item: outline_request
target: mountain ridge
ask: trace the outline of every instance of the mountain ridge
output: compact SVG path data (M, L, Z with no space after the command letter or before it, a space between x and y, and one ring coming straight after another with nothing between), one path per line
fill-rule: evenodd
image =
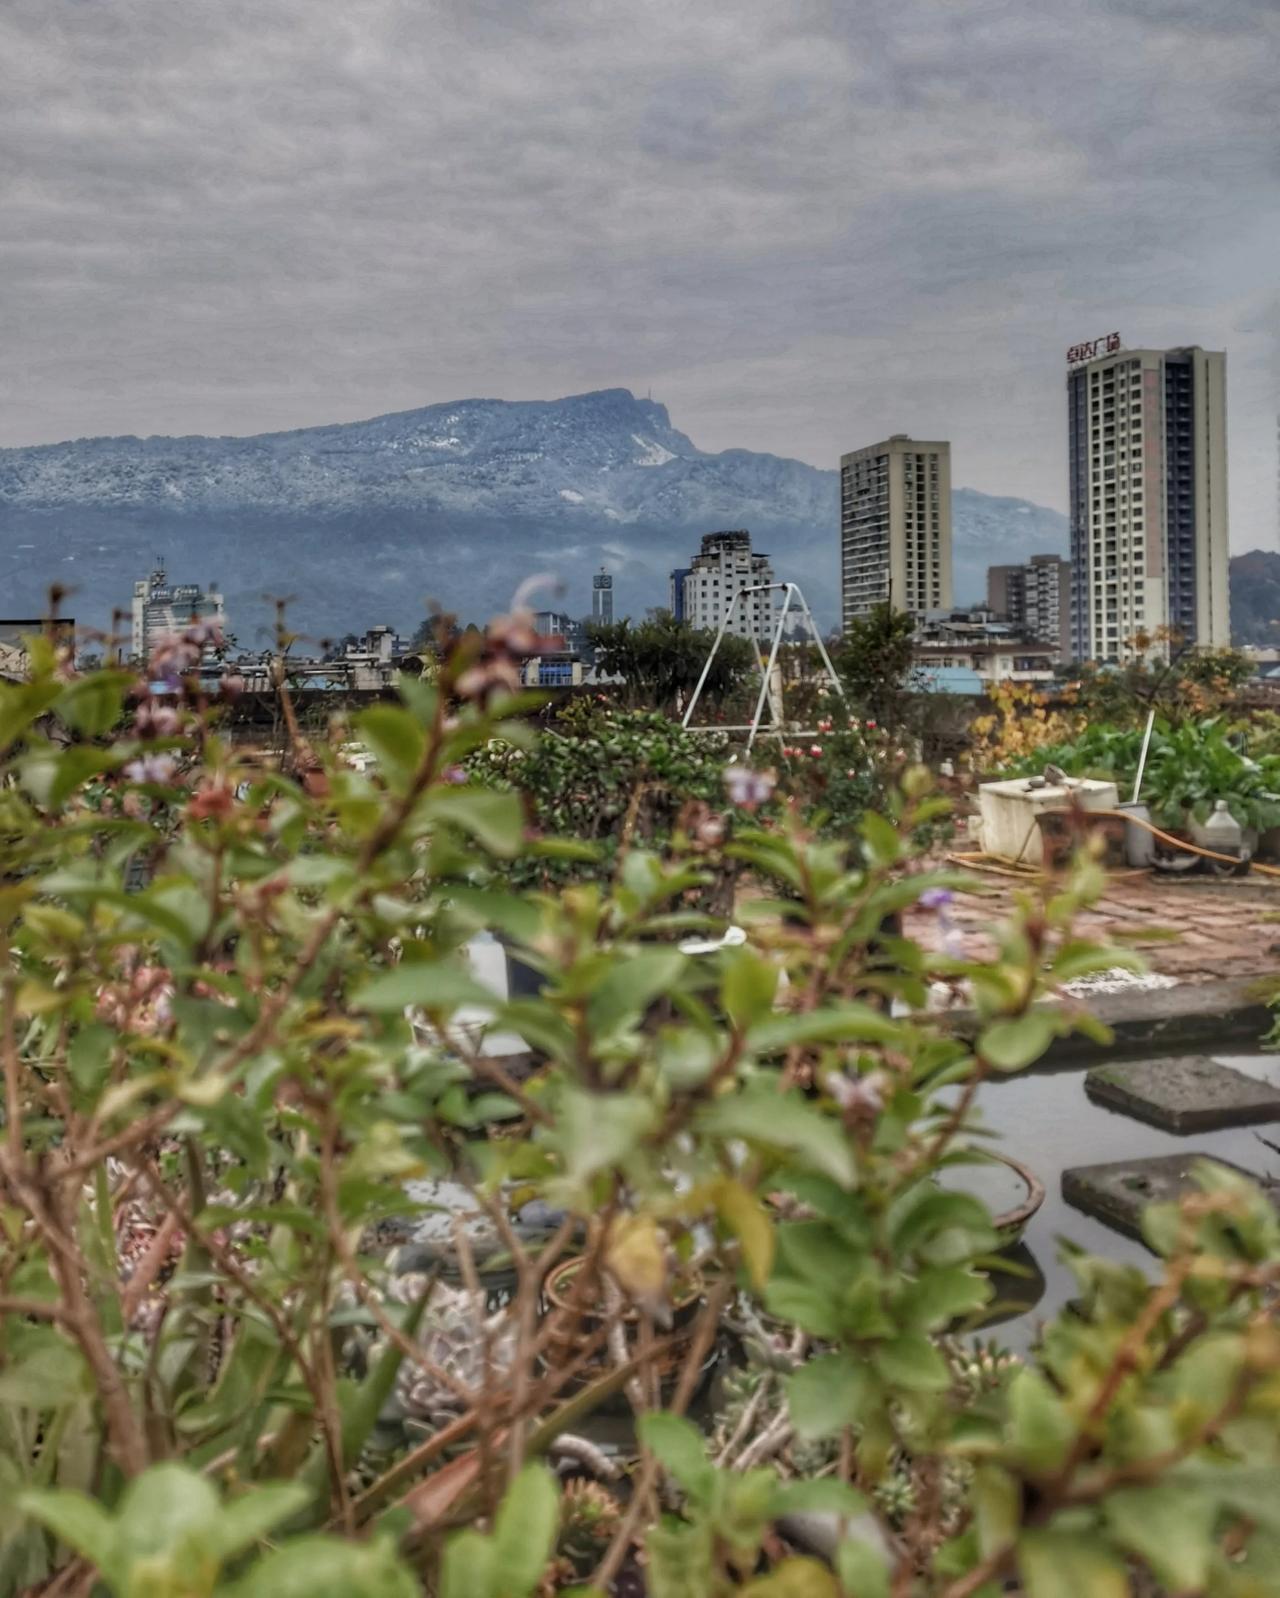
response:
M348 631L383 620L411 628L429 596L470 617L503 606L521 577L539 569L557 573L566 584L559 603L579 612L588 609L590 573L603 563L614 569L618 614L666 602L666 573L694 553L702 532L746 526L781 577L799 581L824 624L838 619L838 472L770 453L738 449L706 452L672 424L666 405L613 387L552 400L469 399L383 413L373 418L252 435L120 435L0 449L0 584L9 591L9 607L35 608L52 579L74 585L76 615L99 626L160 554L177 580L222 579L234 628L256 627L270 593L295 593L297 624L311 631ZM986 564L1066 550L1066 518L1033 503L959 488L953 498L957 603L982 598Z

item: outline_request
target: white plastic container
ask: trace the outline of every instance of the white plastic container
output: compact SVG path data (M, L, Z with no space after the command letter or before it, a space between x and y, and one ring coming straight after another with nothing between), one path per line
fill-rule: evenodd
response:
M1065 784L1034 786L1038 779L1023 778L982 784L979 789L979 803L982 825L983 849L989 854L1014 862L1035 865L1043 863L1042 837L1036 818L1041 812L1066 809L1078 805L1089 811L1116 810L1120 801L1115 783L1086 779L1069 779Z

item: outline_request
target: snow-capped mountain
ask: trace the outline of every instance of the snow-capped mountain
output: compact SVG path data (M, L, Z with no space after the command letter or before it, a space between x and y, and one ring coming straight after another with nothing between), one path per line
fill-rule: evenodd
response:
M356 630L383 619L409 629L431 598L470 618L503 606L523 576L554 573L565 589L546 603L577 611L588 609L590 574L603 563L614 572L618 614L666 602L666 573L696 550L700 534L723 527L747 527L781 575L801 581L822 621L836 620L837 474L798 461L738 449L708 454L672 426L665 406L613 389L544 402L460 401L351 423L245 438L106 438L0 451L0 577L9 614L36 611L51 580L71 587L77 619L101 625L160 554L176 581L221 581L240 641L252 644L268 616L265 594L292 594L292 622L312 633ZM956 601L980 598L987 564L1066 548L1066 519L1040 506L960 489L954 499Z

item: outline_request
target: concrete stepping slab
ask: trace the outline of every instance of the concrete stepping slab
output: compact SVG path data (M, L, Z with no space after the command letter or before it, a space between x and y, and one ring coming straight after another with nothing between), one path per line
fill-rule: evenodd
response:
M1232 1163L1192 1149L1177 1154L1127 1160L1072 1168L1062 1172L1062 1194L1067 1203L1120 1232L1142 1241L1141 1214L1149 1205L1179 1201L1187 1194L1200 1191L1192 1172L1202 1159L1257 1180L1256 1175Z
M1104 1064L1088 1071L1084 1086L1090 1099L1129 1116L1177 1134L1209 1131L1229 1127L1280 1121L1280 1089L1204 1056L1179 1056Z

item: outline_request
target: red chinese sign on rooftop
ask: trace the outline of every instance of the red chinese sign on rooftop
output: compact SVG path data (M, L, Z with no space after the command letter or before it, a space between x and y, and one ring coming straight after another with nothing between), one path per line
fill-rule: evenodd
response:
M1123 347L1120 332L1113 332L1098 338L1071 346L1066 353L1069 366L1092 360L1103 354L1117 353Z

